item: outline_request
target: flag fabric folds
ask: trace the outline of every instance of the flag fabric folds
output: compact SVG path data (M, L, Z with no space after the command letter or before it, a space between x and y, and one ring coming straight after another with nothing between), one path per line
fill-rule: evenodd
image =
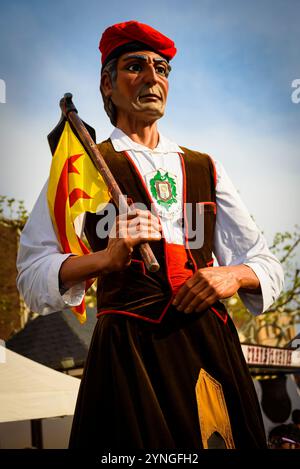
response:
M108 189L101 175L86 152L82 144L73 131L68 121L62 119L56 128L49 134L48 139L53 155L49 178L47 198L51 219L63 252L78 255L83 255L89 253L89 249L80 238L76 232L76 219L86 212L96 213L106 205L110 198ZM82 324L86 319L85 300L80 305L71 309ZM86 285L86 291L92 282L87 280Z

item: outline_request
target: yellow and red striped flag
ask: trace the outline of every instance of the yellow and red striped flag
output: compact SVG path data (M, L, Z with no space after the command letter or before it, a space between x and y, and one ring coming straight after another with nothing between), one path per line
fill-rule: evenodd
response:
M85 212L95 213L103 208L108 202L110 198L108 189L102 177L93 164L80 141L74 133L69 123L64 118L48 137L49 142L53 155L48 186L48 203L51 219L63 252L82 256L90 251L76 233L75 226L77 217ZM81 323L85 322L86 318L85 300L80 305L72 309ZM93 281L86 281L86 291L91 285Z

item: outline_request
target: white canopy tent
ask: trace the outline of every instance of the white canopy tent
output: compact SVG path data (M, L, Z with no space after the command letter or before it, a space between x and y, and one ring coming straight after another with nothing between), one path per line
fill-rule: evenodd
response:
M47 418L69 415L73 415L79 387L80 383L79 379L66 375L24 357L0 345L0 422L6 422Z

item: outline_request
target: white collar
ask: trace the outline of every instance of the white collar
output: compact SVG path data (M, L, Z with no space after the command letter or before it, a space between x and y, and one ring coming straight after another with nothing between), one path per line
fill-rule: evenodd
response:
M128 137L121 129L115 128L112 133L110 137L114 149L118 152L132 150L137 152L141 152L164 153L183 153L183 150L175 143L165 137L161 134L159 134L159 142L157 146L153 150L145 146L135 142Z

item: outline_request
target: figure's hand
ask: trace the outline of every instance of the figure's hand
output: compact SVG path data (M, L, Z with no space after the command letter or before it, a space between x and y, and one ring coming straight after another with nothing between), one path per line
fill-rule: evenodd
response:
M131 256L134 246L144 242L161 240L161 226L157 217L154 216L150 211L144 210L136 209L133 215L125 214L117 216L114 224L110 233L106 253L109 258L107 272L122 270L131 264Z
M242 285L238 274L239 270L235 267L242 267L249 268L246 266L222 267L211 267L199 269L193 276L186 281L184 285L180 288L173 301L173 303L179 311L184 311L185 313L200 312L208 308L218 300L228 298L235 294Z

